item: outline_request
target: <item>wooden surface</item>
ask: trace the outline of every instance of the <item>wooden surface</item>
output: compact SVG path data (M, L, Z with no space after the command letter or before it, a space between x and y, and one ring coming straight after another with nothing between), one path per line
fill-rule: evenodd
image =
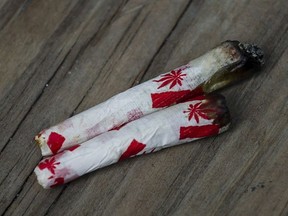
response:
M288 63L288 0L219 1L187 0L60 0L0 0L0 132L0 215L121 215L270 215L288 215L288 127L288 81L287 67ZM233 118L233 125L230 131L222 135L169 149L153 154L128 160L87 175L65 186L49 190L41 189L32 171L41 158L40 151L33 142L33 138L39 131L101 102L130 87L183 64L207 51L227 39L236 39L246 42L255 42L264 49L266 56L266 65L260 73L247 81L220 92L225 95Z

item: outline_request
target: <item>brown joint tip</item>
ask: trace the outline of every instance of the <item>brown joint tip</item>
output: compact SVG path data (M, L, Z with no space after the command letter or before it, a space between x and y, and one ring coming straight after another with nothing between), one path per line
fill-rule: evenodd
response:
M207 108L213 109L214 111L214 117L212 118L215 118L213 122L215 124L217 124L223 127L231 123L231 118L229 110L226 104L226 100L224 96L220 94L216 93L209 93L211 94L207 94L206 97Z
M225 107L225 110L220 114L218 116L214 121L213 123L216 124L220 125L222 127L229 125L231 122L231 118L230 113L227 107Z

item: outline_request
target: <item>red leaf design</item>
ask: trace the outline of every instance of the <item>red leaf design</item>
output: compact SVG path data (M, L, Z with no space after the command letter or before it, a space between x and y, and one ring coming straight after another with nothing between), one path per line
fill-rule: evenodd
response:
M125 159L130 158L132 156L136 155L144 149L146 145L141 143L134 139L133 140L128 147L124 153L123 153L119 159L119 161L121 161Z
M50 158L45 159L42 163L41 161L38 166L40 170L42 170L46 168L53 174L55 174L56 165L58 165L61 163L59 162L55 162L55 158L53 156L52 158L48 159Z
M198 115L196 115L194 116L197 123L199 123L199 119ZM191 120L191 117L190 118Z
M211 108L207 108L207 104L201 102L194 104L190 104L187 110L183 111L183 113L188 113L188 118L189 122L193 117L198 124L199 122L199 117L203 118L204 119L211 119L212 114L217 112L216 110ZM209 116L210 114L210 118Z
M219 129L220 129L218 125L205 125L203 126L196 126L180 127L180 140L189 138L191 139L195 138L199 138L216 135L219 134Z
M198 111L197 114L204 119L209 119L209 117L204 113L210 112L212 111L202 110L202 111ZM212 113L214 111L213 109Z
M169 84L171 81L170 79L164 81L163 82L157 89L161 88ZM170 90L172 88L170 85ZM172 81L173 81L173 80L172 79Z
M181 86L182 84L183 77L187 75L182 73L182 70L184 70L184 68L182 69L172 70L171 72L160 76L163 77L157 80L152 80L155 82L162 82L162 84L156 89L159 89L167 85L171 84L169 88L170 89L174 87L177 84Z
M152 104L152 108L161 108L169 106L179 102L182 99L191 92L189 91L191 90L184 90L180 91L171 91L159 93L153 93L151 94Z
M47 143L53 154L56 154L61 147L65 140L65 139L66 138L61 135L55 132L51 132L48 139Z

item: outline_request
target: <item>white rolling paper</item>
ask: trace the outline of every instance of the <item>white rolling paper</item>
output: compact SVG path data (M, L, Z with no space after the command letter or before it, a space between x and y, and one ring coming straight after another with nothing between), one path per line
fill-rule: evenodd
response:
M228 110L225 104L225 100L222 95L212 95L200 96L190 100L151 114L129 123L121 127L102 134L94 138L79 145L76 145L54 156L43 159L35 169L38 181L44 188L48 188L68 182L80 176L98 169L128 158L157 151L172 146L192 141L209 136L216 135L226 130L229 126L230 122L230 118Z

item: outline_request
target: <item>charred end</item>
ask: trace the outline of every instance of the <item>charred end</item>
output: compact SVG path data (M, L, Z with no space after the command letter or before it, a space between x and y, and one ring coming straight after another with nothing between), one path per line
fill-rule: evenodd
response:
M245 44L239 43L238 46L248 58L251 62L259 65L263 65L264 63L264 54L261 48L254 44Z
M249 77L259 70L264 63L264 56L263 52L257 45L251 44L241 43L235 40L224 41L221 45L224 47L225 52L228 52L231 59L234 63L229 64L225 67L221 68L208 80L202 84L202 87L206 93L211 92L241 81Z
M264 64L264 53L260 47L255 44L242 43L238 41L234 40L236 41L225 41L228 42L233 43L239 50L247 59L247 61L253 64L259 65L260 66Z
M211 110L212 112L205 113L212 119L214 119L213 123L219 125L220 127L224 127L229 125L231 122L231 118L228 107L227 107L225 98L223 95L215 93L211 93L207 95L206 96L206 104L204 101L204 106L206 110Z

